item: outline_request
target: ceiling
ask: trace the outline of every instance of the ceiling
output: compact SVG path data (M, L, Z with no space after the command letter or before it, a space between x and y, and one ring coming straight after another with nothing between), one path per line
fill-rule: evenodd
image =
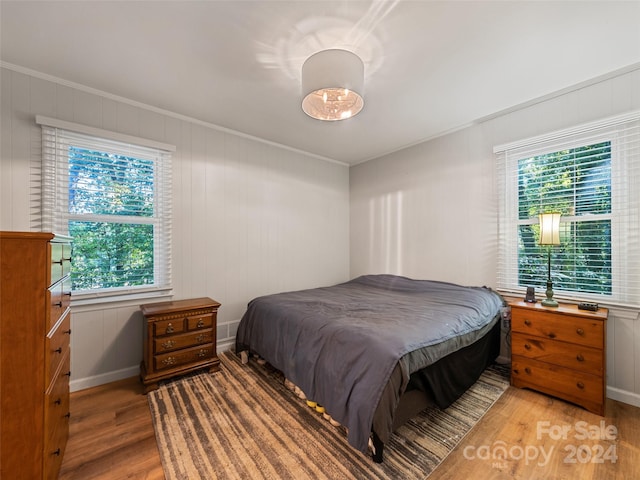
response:
M389 153L462 127L493 114L622 69L640 65L640 1L570 1L566 2L381 0L365 1L245 1L4 1L0 2L2 66L37 72L302 151L352 165ZM357 117L339 122L323 122L306 117L301 108L300 73L303 60L321 49L338 47L356 52L365 62L365 107Z

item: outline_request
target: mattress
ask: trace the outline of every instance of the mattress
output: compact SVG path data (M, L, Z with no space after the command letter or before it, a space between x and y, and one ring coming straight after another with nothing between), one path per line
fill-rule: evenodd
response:
M307 397L323 405L332 417L347 427L349 444L366 453L375 412L395 369L401 370L399 385L394 385L391 396L399 398L407 387L411 374L476 341L488 332L498 319L503 302L498 294L485 287L467 287L444 282L411 279L393 275L366 275L338 285L257 297L250 302L239 326L236 339L236 352L247 351L259 354L303 390Z

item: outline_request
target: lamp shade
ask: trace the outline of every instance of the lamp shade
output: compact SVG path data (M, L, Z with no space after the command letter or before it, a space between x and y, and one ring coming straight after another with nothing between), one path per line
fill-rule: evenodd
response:
M364 65L361 59L355 54L349 51L340 49L329 49L315 53L304 62L302 69L302 108L305 113L315 119L330 121L341 120L352 117L361 111L364 105L364 101L362 96L364 84Z
M539 243L541 245L560 245L560 221L561 213L545 213L539 215L540 232Z

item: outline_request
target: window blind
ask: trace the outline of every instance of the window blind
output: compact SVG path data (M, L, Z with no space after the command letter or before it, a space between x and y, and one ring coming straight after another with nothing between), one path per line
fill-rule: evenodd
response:
M498 234L498 288L504 292L522 293L527 286L542 287L546 281L546 248L537 244L538 214L553 211L561 212L561 246L552 247L552 275L555 297L629 306L640 306L640 111L493 148L497 159L499 203Z
M42 128L42 144L41 229L76 237L75 249L80 243L86 251L77 256L71 271L75 297L116 297L148 291L167 290L171 288L171 151L132 143L133 137L121 136L125 141L118 140L118 135L108 131L101 137L95 128L88 134L47 125L39 118ZM100 248L88 250L100 242Z

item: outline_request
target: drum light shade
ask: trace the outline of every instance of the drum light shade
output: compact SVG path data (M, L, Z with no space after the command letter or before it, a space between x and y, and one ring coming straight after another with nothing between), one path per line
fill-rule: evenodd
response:
M540 235L539 244L548 246L547 257L547 281L546 298L542 300L541 305L549 307L558 307L558 303L553 297L553 285L551 275L551 247L556 246L561 244L560 239L560 221L561 213L545 213L539 215Z
M561 213L545 213L539 215L540 232L539 245L560 245L560 221Z
M302 93L303 97L302 106L303 111L312 118L328 121L343 120L354 116L361 111L364 105L364 101L362 96L364 84L364 65L361 59L355 54L349 51L340 49L331 49L318 52L308 58L302 66Z

